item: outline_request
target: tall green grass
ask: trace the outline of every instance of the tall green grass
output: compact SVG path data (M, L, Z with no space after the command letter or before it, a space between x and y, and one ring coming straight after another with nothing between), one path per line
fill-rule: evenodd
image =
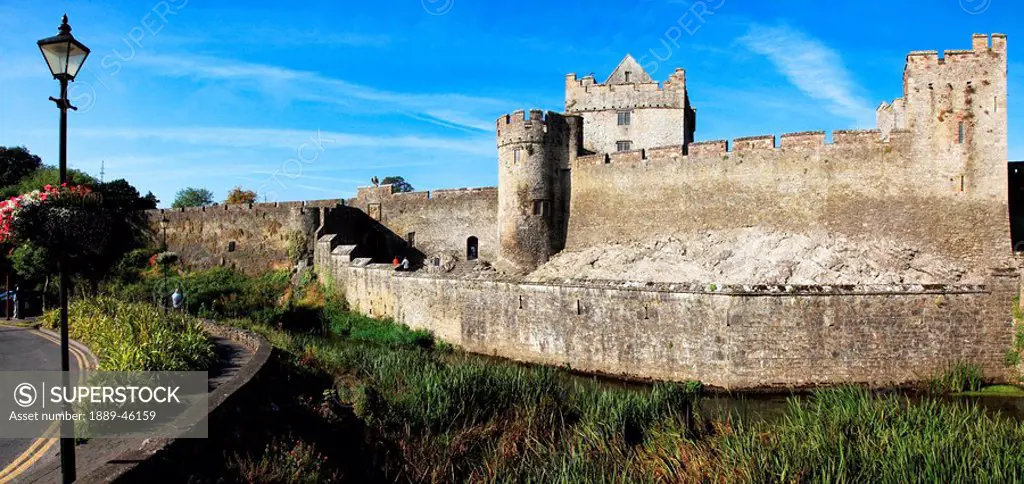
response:
M183 291L186 311L210 319L247 318L264 323L276 323L287 308L279 304L289 291L289 273L285 271L273 271L257 276L250 276L229 267L215 267L210 269L180 273L173 272L166 276L151 270L145 270L129 279L121 279L107 282L102 289L105 294L121 299L158 305L167 303L170 295L177 287Z
M956 362L950 366L929 383L929 389L934 393L951 393L974 392L981 390L984 383L982 371L980 366L969 362Z
M928 397L913 404L904 397L873 395L862 389L844 388L818 391L807 401L792 399L786 415L781 421L738 428L723 437L711 440L709 445L719 457L716 473L743 482L1018 482L1024 479L1024 424L989 414L974 404L953 404Z
M198 321L189 316L174 312L166 313L162 310L149 304L124 301L109 297L75 299L69 306L69 333L71 337L84 343L98 356L100 369L110 371L181 371L206 369L213 358L213 347ZM59 328L59 311L50 311L43 315L42 324L51 329Z

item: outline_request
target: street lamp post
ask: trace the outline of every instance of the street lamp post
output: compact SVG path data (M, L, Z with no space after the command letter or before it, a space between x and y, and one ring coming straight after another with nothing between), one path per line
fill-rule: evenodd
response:
M60 111L59 162L59 181L62 186L67 180L67 109L77 110L67 99L68 84L74 80L91 51L72 36L66 13L58 30L58 35L40 40L37 43L53 77L60 82L60 98L50 97ZM70 375L68 320L68 276L66 270L66 255L61 253L58 260L59 276L59 292L61 339L61 356L62 382L65 388L70 387ZM70 483L76 479L74 425L70 419L61 423L60 453L63 482ZM65 411L69 410L66 402Z

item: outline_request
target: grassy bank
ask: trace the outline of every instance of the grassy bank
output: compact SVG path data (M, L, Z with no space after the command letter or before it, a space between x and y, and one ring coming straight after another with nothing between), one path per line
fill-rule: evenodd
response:
M807 399L793 399L781 419L753 423L735 415L701 414L698 382L621 387L571 375L561 369L521 364L463 353L433 339L428 333L350 313L313 282L294 289L283 285L273 291L247 288L243 278L237 293L219 292L214 299L267 305L256 317L238 318L228 304L196 304L192 308L262 334L279 350L248 396L224 418L212 419L211 440L178 444L170 453L140 468L133 478L158 477L209 483L220 479L256 482L318 482L339 480L357 482L667 482L690 481L743 482L799 482L999 481L1024 479L1024 425L977 409L928 397L912 402L900 396L881 396L854 389L822 390ZM936 388L961 391L974 388L980 377L967 365L936 379ZM267 281L248 279L261 288Z
M70 337L82 342L94 352L99 360L99 369L109 371L181 371L206 369L213 357L213 346L194 317L178 313L167 313L149 304L125 301L110 297L73 299L68 310ZM44 314L40 321L45 328L59 330L59 312L54 310Z

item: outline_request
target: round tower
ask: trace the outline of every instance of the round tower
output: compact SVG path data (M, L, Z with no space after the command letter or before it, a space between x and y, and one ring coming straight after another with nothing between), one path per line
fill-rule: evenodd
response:
M568 212L570 150L570 143L579 133L581 120L574 116L567 117L550 111L530 110L529 117L521 110L497 119L498 183L498 230L499 239L498 268L505 271L521 273L530 272L564 247Z

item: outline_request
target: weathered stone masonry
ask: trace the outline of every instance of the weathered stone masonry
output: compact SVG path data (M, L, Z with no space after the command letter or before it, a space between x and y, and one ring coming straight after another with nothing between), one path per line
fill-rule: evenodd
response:
M829 144L823 131L693 142L695 120L681 68L660 86L627 57L603 85L571 74L566 80L566 114L519 111L496 119L499 187L392 194L390 186L362 187L354 199L294 206L258 206L158 212L169 219L168 244L187 259L199 257L210 263L233 263L252 271L288 264L283 234L293 230L306 231L316 272L340 291L355 310L429 330L472 351L599 372L675 380L694 379L725 387L788 386L856 382L884 386L929 378L959 359L977 362L992 378L1002 375L1004 355L1012 340L1011 305L1020 288L1009 236L1006 169L1006 38L974 35L971 50L910 53L904 70L903 97L879 106L877 130L835 131ZM527 282L518 275L530 272L556 254L608 243L622 244L755 226L779 235L821 230L851 242L909 248L915 255L957 261L978 284L961 283L828 286L716 286L712 280L689 285L617 281L581 281L568 274L558 283ZM383 263L394 254L421 254L425 262L443 257L492 261L503 272L423 270L399 274Z
M320 225L320 207L336 206L341 200L321 200L305 202L287 202L263 204L227 205L173 209L160 209L147 211L152 232L157 243L165 241L170 249L179 253L183 261L191 266L201 268L216 266L234 267L249 273L258 273L273 269L290 268L294 263L288 255L289 237L297 233L306 239L306 249L312 253L311 233Z
M352 308L364 314L394 319L435 334L470 351L547 364L568 364L579 370L670 380L696 379L711 385L735 388L847 383L854 382L881 386L928 379L953 362L966 359L982 365L989 376L999 377L1009 338L1009 303L1018 288L1015 273L996 275L982 286L724 287L647 287L531 284L497 280L478 280L396 273L386 266L360 267L340 265L330 269Z

